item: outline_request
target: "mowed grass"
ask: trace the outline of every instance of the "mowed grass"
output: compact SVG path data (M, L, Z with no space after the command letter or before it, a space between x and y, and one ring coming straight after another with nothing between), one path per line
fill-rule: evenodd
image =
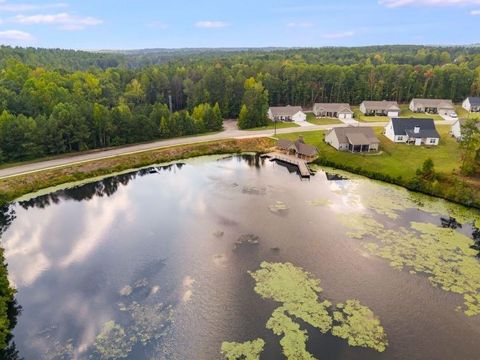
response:
M299 125L292 122L277 122L276 127L278 129L288 128L292 128L299 127ZM248 129L247 130L259 131L262 130L274 129L275 127L275 125L273 121L269 120L268 124L265 126Z
M301 134L307 143L317 146L321 156L333 162L361 168L374 172L380 172L395 177L401 176L405 181L414 177L417 169L423 165L424 161L430 158L434 161L436 171L449 174L454 170L458 169L460 162L460 156L458 142L449 135L450 126L436 126L441 136L441 141L439 145L435 147L430 147L422 146L418 147L411 145L393 143L382 134L384 128L373 128L381 142L381 152L377 154L354 154L346 152L339 152L330 146L324 143L325 132L320 131L291 134L282 134L277 137L294 140Z
M416 113L411 111L408 104L404 104L400 105L401 110L400 117L413 118L423 119L444 120L440 115L436 114Z
M340 124L343 123L339 120L335 118L316 118L316 116L312 113L307 113L307 122L317 125L325 125L336 124Z
M367 116L362 113L359 108L359 106L352 106L351 108L354 113L354 119L361 122L387 122L391 119L390 118L386 116Z
M462 119L467 119L480 120L480 112L475 113L471 113L466 110L460 105L457 106L456 107L455 106L458 117Z

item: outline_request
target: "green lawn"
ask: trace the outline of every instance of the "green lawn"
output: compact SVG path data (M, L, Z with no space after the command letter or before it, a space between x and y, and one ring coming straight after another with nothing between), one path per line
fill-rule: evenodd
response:
M391 119L386 116L367 116L362 113L359 108L359 106L352 106L351 108L354 113L354 119L359 121L362 122L387 122Z
M402 104L404 105L400 105L401 111L401 112L400 116L409 118L411 117L421 119L426 118L424 119L443 120L443 118L439 115L435 114L417 113L411 111L408 104Z
M325 125L336 124L340 124L343 123L339 120L335 118L316 118L316 116L312 113L307 113L307 122L317 125Z
M292 122L277 122L276 126L278 130L279 129L286 128L290 128L299 127L299 125ZM269 121L268 125L265 126L248 129L246 130L251 130L256 131L263 130L274 129L274 122L269 120Z
M466 110L460 105L456 106L455 107L456 111L459 118L470 119L480 120L480 113L470 113Z
M403 179L409 179L413 177L417 169L421 167L424 161L429 158L433 160L437 171L449 174L454 170L458 168L460 161L458 143L448 134L450 130L450 126L438 126L437 128L442 138L439 146L433 147L418 147L410 145L393 143L382 135L383 128L375 128L377 135L381 141L381 154L354 154L346 152L339 152L330 146L324 143L324 131L280 135L277 137L293 140L302 135L307 143L317 146L321 156L333 162L353 166L360 166L364 169L376 172L381 172L394 177L402 176Z

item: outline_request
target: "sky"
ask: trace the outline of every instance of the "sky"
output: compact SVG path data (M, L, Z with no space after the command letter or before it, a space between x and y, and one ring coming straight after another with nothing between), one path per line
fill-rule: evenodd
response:
M395 44L460 45L480 43L480 0L238 0L81 0L23 0L0 0L0 44L6 45L93 50L118 49L222 47L297 47L352 46Z

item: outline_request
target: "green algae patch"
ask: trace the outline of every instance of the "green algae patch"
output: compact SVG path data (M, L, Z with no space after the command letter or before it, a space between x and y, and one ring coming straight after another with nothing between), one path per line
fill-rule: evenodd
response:
M326 207L332 205L333 203L332 201L328 199L318 198L319 199L310 200L306 202L309 205L315 207Z
M477 252L470 248L472 240L468 237L453 229L441 228L433 224L412 222L409 228L388 229L370 217L366 216L352 215L343 219L343 224L351 229L347 236L360 239L371 237L379 242L368 242L363 245L365 250L372 254L385 259L389 261L391 266L400 270L406 269L411 273L422 273L427 275L429 280L432 285L446 291L464 296L465 314L469 316L480 315L480 263L476 257Z
M100 355L102 359L111 359L126 358L132 350L134 345L137 341L136 337L128 335L123 327L113 321L105 323L101 332L96 338L94 345L97 351Z
M134 302L127 308L133 321L133 323L129 331L136 336L137 340L141 342L145 347L150 341L159 339L164 335L167 325L172 321L173 312L171 308L164 309L163 304L147 305L141 305L135 302Z
M262 298L277 302L282 304L274 310L266 325L275 335L280 336L280 343L284 356L290 360L312 360L316 358L307 351L308 332L302 329L297 321L301 320L325 334L332 330L333 334L347 340L351 346L369 347L377 351L385 351L387 345L385 332L372 311L355 300L348 300L345 307L338 305L336 311L331 314L330 309L332 305L328 300L320 300L319 296L323 290L320 286L320 280L301 268L289 263L273 263L263 262L258 270L249 273L256 282L254 289ZM228 359L249 359L245 354L245 347L249 348L250 344L222 343L222 353ZM337 329L333 332L332 325Z
M260 360L260 355L263 351L265 343L263 339L258 339L242 343L230 342L223 342L221 348L221 352L226 360Z
M384 352L388 344L386 334L379 320L369 308L360 304L359 300L349 300L344 304L337 305L337 310L333 313L335 324L332 329L333 335L347 340L350 346L355 346L371 348L379 352Z
M286 315L285 310L281 307L275 310L267 323L266 327L271 330L276 335L282 337L280 343L283 353L287 359L293 360L294 359L310 360L316 359L306 349L306 345L308 338L307 332L301 329L299 325Z

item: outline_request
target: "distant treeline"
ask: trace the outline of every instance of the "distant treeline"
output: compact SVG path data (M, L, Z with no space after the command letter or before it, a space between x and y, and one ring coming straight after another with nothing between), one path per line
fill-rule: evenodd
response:
M364 100L379 100L386 99L408 102L414 97L446 98L461 102L467 95L480 95L480 47L452 47L385 46L381 47L301 49L238 49L210 50L206 49L154 50L94 53L79 51L0 47L0 118L0 157L2 161L15 161L69 152L218 130L221 126L220 118L237 118L242 113L240 125L245 128L266 124L266 108L270 105L295 105L310 106L315 102L346 102L357 105ZM173 115L169 111L169 99L171 95Z

